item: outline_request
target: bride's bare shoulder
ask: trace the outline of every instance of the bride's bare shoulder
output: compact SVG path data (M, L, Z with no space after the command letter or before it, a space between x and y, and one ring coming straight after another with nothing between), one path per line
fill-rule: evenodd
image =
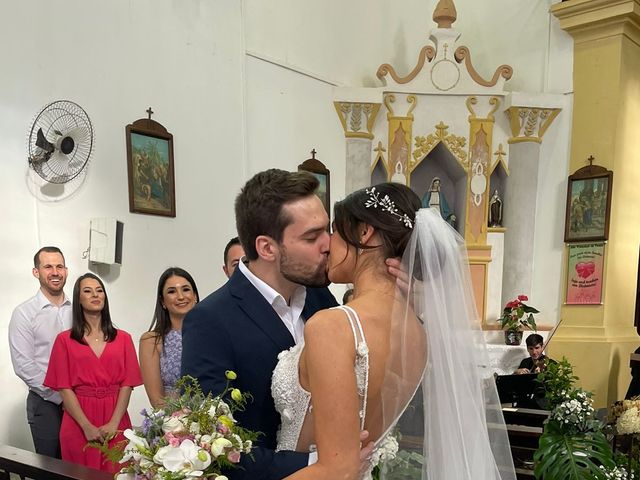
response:
M330 309L322 310L313 315L306 323L304 331L305 338L305 342L323 340L329 340L338 341L343 338L353 342L350 324L346 313L342 309Z

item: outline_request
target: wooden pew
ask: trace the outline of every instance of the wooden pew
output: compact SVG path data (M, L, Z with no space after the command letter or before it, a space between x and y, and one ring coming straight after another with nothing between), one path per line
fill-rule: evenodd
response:
M18 475L20 479L45 480L113 480L113 475L105 472L34 453L6 445L0 444L0 480L10 480L11 474Z

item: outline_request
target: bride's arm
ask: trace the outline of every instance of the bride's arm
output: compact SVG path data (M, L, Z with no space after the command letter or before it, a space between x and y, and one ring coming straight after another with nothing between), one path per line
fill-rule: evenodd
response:
M358 413L360 406L360 401L357 393L354 367L355 351L353 334L344 313L338 310L318 312L305 326L305 345L301 360L301 379L307 378L313 409L314 432L318 453L318 462L286 478L290 480L304 480L337 478L347 480L357 478L360 465L360 423Z

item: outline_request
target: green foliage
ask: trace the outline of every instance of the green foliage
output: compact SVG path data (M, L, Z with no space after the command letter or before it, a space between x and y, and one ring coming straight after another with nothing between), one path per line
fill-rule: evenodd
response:
M512 301L508 302L504 309L501 318L498 320L503 330L512 331L517 331L523 329L529 329L537 331L537 325L533 314L539 313L539 310L522 302L529 299L524 295L519 295L518 298Z
M384 478L392 478L395 480L421 480L422 476L424 461L424 456L414 451L399 450L395 458L381 465L384 473ZM381 475L381 470L378 465L373 471L373 480L379 480Z
M541 383L545 391L545 398L548 403L548 409L551 410L566 400L570 395L574 388L573 387L578 378L573 373L573 367L564 356L559 362L548 362L545 369L540 372L537 377L537 381Z
M600 469L600 464L609 469L615 468L612 450L605 435L600 431L569 435L564 432L560 423L555 421L550 421L545 425L544 432L540 440L539 447L534 456L535 465L534 474L536 479L553 480L603 480L607 478L605 472Z

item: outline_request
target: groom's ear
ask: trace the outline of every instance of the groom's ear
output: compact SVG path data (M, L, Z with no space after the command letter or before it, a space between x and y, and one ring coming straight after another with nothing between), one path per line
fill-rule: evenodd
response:
M277 255L278 249L277 243L270 237L266 235L261 235L256 237L255 245L258 257L270 262L275 261Z

